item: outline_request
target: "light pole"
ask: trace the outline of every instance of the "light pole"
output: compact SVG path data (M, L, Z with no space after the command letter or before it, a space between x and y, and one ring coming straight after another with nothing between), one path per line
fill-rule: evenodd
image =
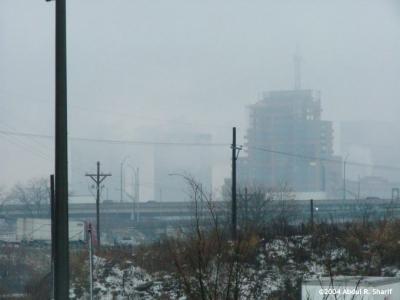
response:
M196 182L191 177L184 174L178 173L169 173L168 176L177 176L181 177L189 183L195 190L196 193L199 188L200 190L201 185L196 184ZM199 191L202 193L202 190Z
M193 179L192 177L191 179L191 177L181 173L168 173L168 176L177 176L181 177L189 183L195 183Z
M197 213L198 209L197 194L199 191L200 195L200 217L202 218L204 215L204 197L203 186L200 182L199 184L194 181L192 177L191 179L190 177L183 174L177 173L169 173L168 176L177 176L181 177L189 183L193 183L192 187L194 188L195 197L196 213Z
M168 176L179 176L183 178L188 181L192 181L190 180L192 179L187 176L183 174L177 173L169 173Z
M90 300L93 300L93 260L92 241L92 230L91 225L89 222L88 229L88 238L89 256L89 274L90 292Z
M325 164L321 161L320 160L321 172L322 174L321 175L322 179L321 177L321 183L322 191L326 193L326 171Z
M346 200L346 168L347 160L349 156L349 154L347 154L343 162L343 200Z
M124 186L124 177L123 170L124 164L126 161L130 156L129 155L124 157L120 164L120 200L121 204L123 202Z
M132 221L138 222L137 211L137 207L136 207L139 200L139 168L135 168L128 163L128 167L132 170L133 174L132 179L132 195L129 197L132 198Z

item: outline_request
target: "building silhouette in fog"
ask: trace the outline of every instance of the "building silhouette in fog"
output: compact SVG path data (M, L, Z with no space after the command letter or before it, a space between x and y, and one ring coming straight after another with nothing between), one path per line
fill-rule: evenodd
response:
M209 193L212 189L212 165L210 148L196 145L211 143L211 135L199 133L192 131L181 130L174 132L163 132L162 139L172 143L187 143L187 146L181 145L177 146L171 145L158 145L154 147L154 200L163 202L170 201L189 201L192 194L188 183L183 176L191 177L203 187L204 192Z
M245 139L245 145L246 153L238 159L238 177L240 185L255 186L261 186L273 188L286 183L294 192L308 192L323 191L330 195L335 195L340 189L342 175L341 158L334 156L333 147L333 131L332 122L321 119L321 102L319 92L311 90L297 90L273 91L264 94L262 99L249 107L249 124Z

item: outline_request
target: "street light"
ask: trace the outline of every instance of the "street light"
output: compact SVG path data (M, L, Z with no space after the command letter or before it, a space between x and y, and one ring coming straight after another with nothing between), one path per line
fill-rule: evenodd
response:
M183 174L179 173L168 173L168 176L179 176L185 179L186 180L191 181L191 178Z
M202 184L200 184L196 183L194 179L191 177L184 174L178 173L169 173L168 176L177 176L181 177L187 181L188 182L193 184L195 188L200 190L201 194L203 193L202 186Z
M123 202L124 186L124 177L123 170L124 164L126 161L130 156L128 155L124 157L120 164L120 200L121 204Z
M178 173L168 173L168 176L176 176L181 177L185 180L190 183L192 179L188 176L184 174ZM176 198L176 193L175 196Z
M200 192L200 199L201 205L200 207L201 211L201 215L203 215L203 198L204 194L203 192L203 188L202 184L199 184L194 181L191 177L184 174L178 173L169 173L168 176L177 176L182 177L182 178L190 183L193 183L192 188L194 188L194 191L195 193ZM196 202L197 204L197 200L195 200Z
M139 200L139 168L135 168L131 165L128 163L127 167L131 169L133 173L132 180L132 195L127 194L132 200L132 220L138 221L138 216L137 207L136 207ZM136 213L136 218L135 216Z

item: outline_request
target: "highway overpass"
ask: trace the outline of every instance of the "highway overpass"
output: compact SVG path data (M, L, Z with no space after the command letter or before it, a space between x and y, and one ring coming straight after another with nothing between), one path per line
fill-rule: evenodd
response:
M400 202L389 199L378 199L340 200L315 200L313 204L315 220L328 220L332 219L339 220L359 219L367 216L371 218L382 218L389 215L396 217L400 217ZM139 216L139 220L157 219L172 220L186 220L194 215L194 204L190 202L160 202L151 201L147 202L141 202L134 205L132 202L111 202L101 203L100 207L101 215L115 218L130 219L132 215ZM273 216L283 214L292 220L304 221L310 219L310 201L298 200L284 201L269 201L267 204L268 215ZM49 218L49 205L43 205L39 207L13 204L14 205L6 205L0 208L0 218L12 219L22 217L38 217ZM69 204L69 214L72 219L88 218L94 218L96 210L95 203L88 204ZM220 215L229 213L230 203L224 202L213 202L215 211ZM199 203L199 211L205 214L208 210L205 203L203 209ZM239 210L245 208L239 206Z

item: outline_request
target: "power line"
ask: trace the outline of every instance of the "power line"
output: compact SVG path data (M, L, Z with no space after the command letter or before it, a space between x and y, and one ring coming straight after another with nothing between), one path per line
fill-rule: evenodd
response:
M341 160L328 158L315 156L311 156L293 153L275 150L265 148L261 147L248 147L248 149L252 149L276 154L300 158L307 160L312 160L325 161L334 163L338 163L342 164L344 162ZM358 166L367 167L371 167L383 169L389 169L391 170L400 171L400 167L391 166L374 164L361 163L352 161L347 161L346 163L351 165Z
M109 139L88 138L82 137L69 137L70 140L81 141L94 142L114 144L120 144L143 145L154 145L177 146L229 146L229 143L207 143L185 142L163 142L151 141L131 140ZM38 134L23 132L12 131L0 130L0 134L11 135L42 138L51 139L55 137L51 135Z
M49 149L49 148L45 146L41 143L32 137L28 140L32 141L38 151L43 153L43 151L47 152ZM4 121L0 121L0 130L3 126L5 130L9 130L12 131L17 130L11 126L6 124ZM17 136L15 139L18 140ZM23 143L22 140L21 143Z
M48 156L43 154L43 153L32 150L29 146L17 140L13 140L12 137L9 136L0 132L1 136L0 137L2 137L10 143L21 148L22 149L40 158L46 161L49 161L49 157Z
M231 145L228 143L206 143L184 142L165 142L149 141L133 140L111 139L104 139L81 137L69 137L70 140L89 142L107 143L112 144L138 145L147 146L155 145L166 146L188 146L221 147L228 147ZM247 149L251 149L287 156L300 158L306 160L314 160L323 161L342 164L342 160L335 159L317 156L307 155L276 150L274 150L262 147L247 147ZM54 136L48 135L24 132L14 131L0 130L0 134L7 135L13 135L18 136L42 138L47 139L54 139ZM352 161L347 161L347 164L355 166L367 167L371 167L396 171L400 171L400 167L384 165L374 164L361 163Z
M39 150L34 148L30 145L21 141L22 140L16 139L12 139L12 137L6 134L4 134L0 129L0 138L2 138L8 142L18 147L23 150L24 150L41 159L44 161L51 163L51 154L47 154ZM85 172L81 166L74 166L75 169L83 174L85 173Z
M129 112L116 111L111 107L102 105L104 106L102 108L98 108L88 107L71 103L70 102L69 108L76 110L84 110L92 112L99 113L107 115L113 115L132 119L132 117L138 119L151 120L161 122L166 122L185 125L210 125L210 123L202 122L196 121L198 122L192 122L181 120L169 119L165 119L153 117L145 116ZM31 95L27 96L17 92L5 90L4 88L0 88L0 93L7 93L17 95L22 98L18 99L24 101L28 101L32 100ZM42 98L36 98L35 101L46 105L50 102L46 99ZM212 125L215 127L226 128L230 128L231 126L227 124L217 124L213 123Z

